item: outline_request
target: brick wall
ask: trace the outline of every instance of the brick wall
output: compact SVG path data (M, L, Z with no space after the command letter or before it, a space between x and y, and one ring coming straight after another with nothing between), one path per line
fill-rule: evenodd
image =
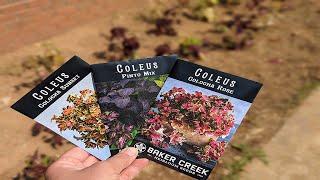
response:
M0 53L8 52L28 44L44 39L73 27L93 20L111 13L125 7L129 7L133 4L134 0L55 0L0 0Z

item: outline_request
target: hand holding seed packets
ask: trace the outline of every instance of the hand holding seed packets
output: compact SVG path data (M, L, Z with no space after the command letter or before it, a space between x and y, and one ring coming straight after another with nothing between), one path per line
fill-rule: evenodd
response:
M237 129L262 85L253 81L181 60L178 60L176 56L159 56L143 59L89 65L76 56L71 59L11 107L35 120L103 161L127 146L135 146L139 151L139 157L147 158L195 178L200 179L206 179L225 150L227 144Z

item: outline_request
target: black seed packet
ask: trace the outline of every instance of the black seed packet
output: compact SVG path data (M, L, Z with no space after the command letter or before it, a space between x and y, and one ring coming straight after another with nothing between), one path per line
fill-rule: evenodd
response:
M13 105L12 108L25 115L33 119L39 123L45 126L66 139L76 145L93 155L99 159L104 160L111 156L109 146L105 143L104 136L104 128L103 123L100 117L100 109L95 95L90 65L78 57L74 56L42 82L24 96Z
M107 63L103 64L95 64L91 66L93 73L94 84L101 110L101 117L106 128L105 135L106 142L110 147L112 155L118 153L120 149L131 145L135 136L139 133L140 127L145 123L143 118L155 101L155 99L164 83L176 60L176 56L156 56L156 57L134 60Z
M207 179L218 160L225 150L227 144L237 129L259 91L262 86L260 83L216 70L205 67L181 60L177 60L173 68L157 96L155 103L145 117L143 123L131 145L135 147L139 150L139 157L144 157L198 179Z

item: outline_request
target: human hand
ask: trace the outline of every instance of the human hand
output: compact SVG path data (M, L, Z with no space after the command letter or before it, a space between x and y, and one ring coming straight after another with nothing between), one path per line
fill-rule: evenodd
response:
M64 154L56 161L49 167L46 173L46 179L51 180L70 180L74 179L79 180L85 180L89 179L94 180L126 180L133 179L148 163L148 159L136 159L138 153L136 148L127 148L122 151L116 155L104 161L100 161L83 150L77 147L70 150Z

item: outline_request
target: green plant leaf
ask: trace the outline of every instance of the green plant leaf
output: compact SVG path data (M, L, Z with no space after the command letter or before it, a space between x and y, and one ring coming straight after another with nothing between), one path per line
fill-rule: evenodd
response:
M136 129L135 129L130 133L133 138L138 134L138 130Z
M131 140L127 142L127 146L130 146L132 144L133 140Z
M112 144L110 147L110 150L113 150L118 149L116 145Z
M188 47L194 45L200 46L202 43L203 42L199 39L193 37L189 37L187 38L183 41L181 45L185 47Z
M168 77L168 75L161 75L159 78L159 80L164 82Z
M158 85L156 86L162 87L164 83L164 81L158 80L154 80L154 82Z

